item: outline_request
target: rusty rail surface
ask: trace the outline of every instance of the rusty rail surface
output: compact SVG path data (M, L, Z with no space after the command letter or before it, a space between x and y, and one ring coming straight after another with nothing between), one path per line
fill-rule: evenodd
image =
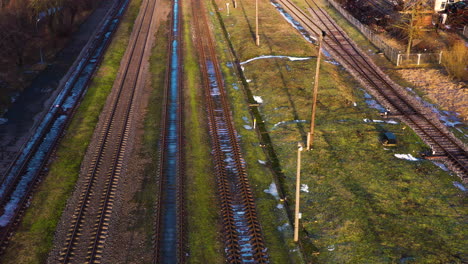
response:
M135 38L130 43L127 52L128 56L121 74L117 84L113 84L116 91L112 94L110 110L106 113L104 124L99 134L99 139L93 150L92 158L87 168L84 185L72 218L64 246L61 251L59 262L64 263L76 262L75 251L86 251L86 263L101 263L104 244L107 237L116 190L123 167L125 152L129 135L133 109L135 105L134 100L145 48L150 36L150 27L154 12L155 0L148 0L142 4L141 11L143 15L141 19L137 19L134 26ZM89 237L82 234L89 231Z
M340 63L373 95L387 108L393 117L398 117L414 130L421 138L423 141L431 147L435 156L445 157L445 160L451 169L466 183L468 180L468 154L465 145L459 140L455 138L430 110L412 97L406 90L395 83L386 76L357 46L329 16L325 11L318 6L315 2L306 0L309 7L308 11L310 12L313 18L302 10L289 0L277 0L285 10L289 12L296 20L300 22L311 35L318 35L322 31L326 32L327 36L324 40L324 46L334 57Z
M199 0L192 0L192 11L194 22L196 47L198 52L205 97L206 108L208 115L210 133L221 208L224 229L225 247L228 263L269 263L268 256L261 230L257 217L255 202L246 171L245 163L241 151L237 133L234 126L219 64L216 55L215 47L210 30L204 2Z

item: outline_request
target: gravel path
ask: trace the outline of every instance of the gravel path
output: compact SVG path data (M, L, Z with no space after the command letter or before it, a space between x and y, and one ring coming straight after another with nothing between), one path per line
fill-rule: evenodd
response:
M439 105L443 110L454 111L460 114L461 119L468 121L468 86L466 82L459 82L453 81L446 75L438 69L402 69L397 71L402 77L410 82L427 96L430 100Z

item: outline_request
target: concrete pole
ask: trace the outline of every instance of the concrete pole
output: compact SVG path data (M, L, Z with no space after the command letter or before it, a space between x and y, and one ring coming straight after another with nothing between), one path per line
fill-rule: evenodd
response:
M309 150L312 148L314 137L315 118L316 110L316 105L318 93L318 89L319 77L320 66L321 56L322 52L321 51L323 38L324 38L326 34L323 30L322 33L319 37L318 55L317 59L316 68L315 80L314 84L313 99L312 110L310 127L310 131L307 136L307 150Z
M297 161L297 166L296 187L296 194L295 209L295 213L294 234L294 242L297 242L299 238L299 232L300 206L300 182L301 162L301 153L303 149L302 144L298 142Z
M258 0L256 0L256 34L255 32L256 36L256 45L259 46L260 44L259 34L258 27L259 29L258 16Z

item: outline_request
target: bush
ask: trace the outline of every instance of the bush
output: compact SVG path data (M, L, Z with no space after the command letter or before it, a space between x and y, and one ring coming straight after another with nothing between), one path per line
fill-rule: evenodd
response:
M468 81L468 48L464 45L463 41L456 41L452 46L447 49L443 50L443 64L450 76L451 76L461 81Z

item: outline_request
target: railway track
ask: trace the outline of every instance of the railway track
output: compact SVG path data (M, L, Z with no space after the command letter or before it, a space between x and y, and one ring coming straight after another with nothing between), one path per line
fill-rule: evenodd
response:
M115 83L108 104L101 117L103 121L99 130L95 134L96 139L88 151L90 159L83 169L84 182L69 225L64 244L60 251L58 262L63 263L77 262L98 263L102 261L103 248L108 234L119 179L124 171L126 152L132 127L132 113L136 103L135 98L144 81L141 76L142 61L148 54L144 51L148 49L151 23L155 12L155 0L147 0L142 3L140 14L135 23L131 39L124 58L124 62L121 66L121 73Z
M245 162L242 157L238 136L234 127L224 87L222 75L216 55L215 47L210 30L204 1L198 0L192 0L192 12L194 21L196 46L198 51L208 116L212 148L223 222L225 242L225 250L228 263L270 263L257 217L254 199L246 172Z
M456 139L428 108L408 94L406 90L395 83L386 76L372 61L365 53L360 50L357 46L344 32L315 2L306 0L309 7L308 11L312 14L313 18L300 9L291 0L276 0L289 13L312 35L317 35L322 31L326 32L327 36L324 40L324 46L334 57L339 62L375 96L390 112L390 116L399 118L409 126L420 136L423 141L431 147L434 156L444 157L444 159L451 169L462 179L464 183L468 183L468 155L466 147L460 140Z
M35 130L35 132L7 171L6 177L1 180L0 203L1 218L2 225L0 229L0 255L4 251L25 210L28 205L37 184L45 174L43 169L59 140L64 130L68 125L84 92L93 73L102 60L103 54L109 44L122 15L128 4L128 0L123 0L118 2L111 8L95 36L85 47L80 61L74 64L74 69L67 73L68 79L49 111Z
M180 0L172 0L171 34L170 43L168 50L169 57L165 80L165 93L162 118L161 138L159 158L158 186L156 206L154 245L154 263L185 263L186 254L184 229L185 215L184 188L184 158L182 149L184 145L183 134L183 62L181 44L182 39L181 30L181 25L182 17L180 13Z

